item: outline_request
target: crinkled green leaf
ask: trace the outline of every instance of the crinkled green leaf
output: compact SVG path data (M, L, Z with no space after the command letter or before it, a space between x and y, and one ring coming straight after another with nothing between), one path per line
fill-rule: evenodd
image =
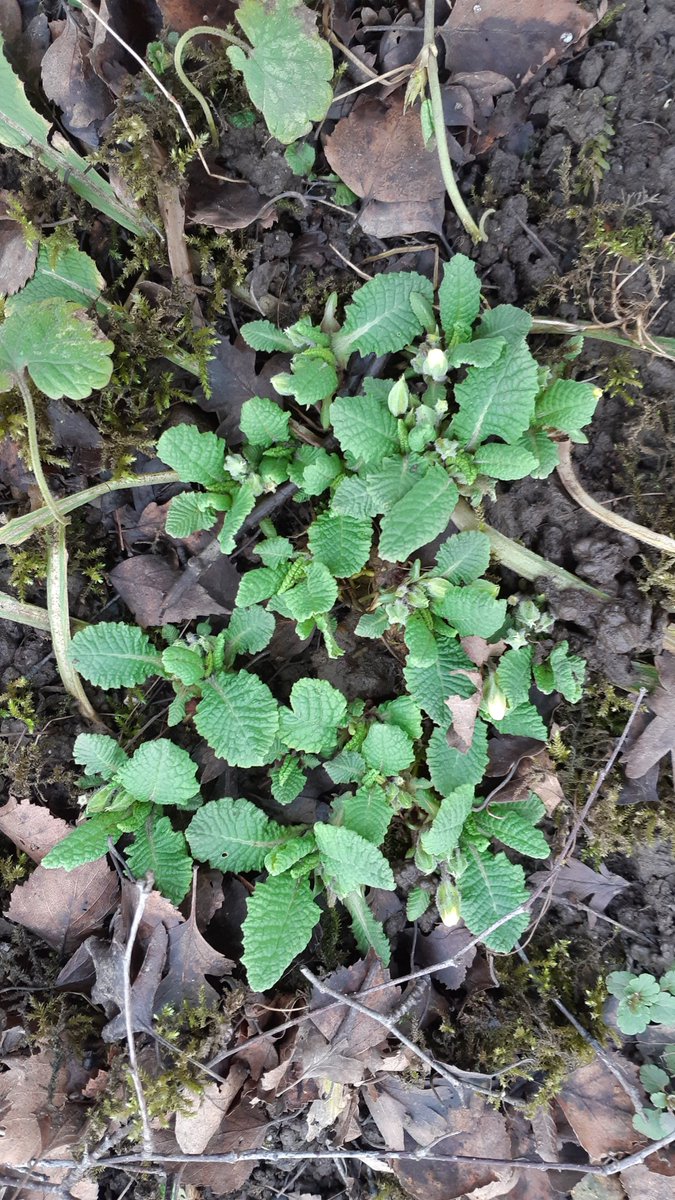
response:
M478 585L469 584L462 587L452 585L442 600L433 602L432 607L434 612L446 619L457 631L460 636L475 636L489 638L499 630L505 621L507 604L505 600L496 599Z
M409 456L405 458L399 457L386 459L379 467L368 470L365 475L365 482L377 514L387 512L421 480L426 465L420 457Z
M234 15L253 48L247 52L237 46L229 46L227 53L232 65L243 74L250 100L262 112L270 133L282 143L289 144L309 133L313 122L322 121L332 101L331 81L334 68L331 48L318 36L315 14L298 0L242 0Z
M204 660L202 654L197 646L191 647L179 642L167 647L162 653L162 665L169 676L176 678L186 686L194 685L204 678Z
M365 760L361 754L355 750L344 749L330 761L324 764L325 769L334 783L339 784L357 782L363 778L366 770Z
M427 910L431 902L431 897L428 891L420 887L414 887L408 894L406 905L406 916L408 921L412 923L419 919Z
M127 756L123 750L111 736L97 734L81 734L76 738L73 748L73 759L79 765L84 766L88 775L110 780L113 776L127 761Z
M459 498L457 487L440 465L432 464L425 475L393 507L382 519L379 549L380 556L387 561L404 562L413 552L432 540L446 528Z
M119 814L115 812L102 812L87 818L60 842L55 845L42 860L42 866L46 868L62 868L66 870L72 870L83 864L99 859L108 852L108 844L110 837L115 843L121 835L118 825Z
M529 428L514 445L525 449L537 459L537 465L528 473L534 478L538 479L547 478L556 468L559 462L559 455L557 443L544 431L533 428Z
M240 486L235 494L230 509L226 512L222 527L218 534L218 541L223 554L231 554L235 547L235 539L241 528L246 518L254 508L256 499L255 492L249 483L245 483Z
M473 340L475 341L458 344L447 350L447 356L450 367L455 368L465 365L469 365L482 368L490 366L500 357L506 343L504 339L499 337Z
M196 776L197 766L190 757L187 751L165 738L157 738L141 745L118 772L116 778L122 786L135 800L150 802L160 805L183 805L198 794L199 788Z
M524 478L532 473L538 466L538 459L531 451L518 443L507 445L500 443L488 443L479 447L475 454L474 461L482 474L494 479L507 481Z
M284 805L292 803L301 793L305 785L307 778L305 773L301 768L296 758L289 754L280 764L272 768L270 772L271 790L273 796L277 803Z
M467 370L465 379L456 386L454 396L459 409L453 419L451 427L452 433L467 447L474 448L491 436L496 436L507 442L515 442L528 427L533 417L538 387L538 365L523 341L507 348L492 366L482 369L472 367Z
M490 559L490 541L486 534L478 531L468 531L455 534L446 540L440 547L436 556L436 569L433 574L441 574L453 585L472 583L487 571Z
M474 826L478 832L494 838L525 856L537 859L547 859L551 851L542 831L535 827L545 814L545 807L535 795L531 794L526 801L499 803L497 797L494 803L472 818Z
M256 396L246 400L242 406L240 421L241 432L249 443L255 446L266 448L287 440L289 416L277 403L268 398Z
M240 331L242 336L249 346L256 350L269 352L278 351L284 352L294 350L294 344L291 339L268 320L258 320L241 325Z
M414 612L409 616L404 629L404 639L409 653L407 660L409 664L422 667L432 665L438 657L438 643L422 612Z
M344 452L351 455L354 461L370 465L379 465L387 457L396 454L399 448L396 418L389 412L385 400L372 396L339 396L332 402L330 410L331 422L334 434Z
M589 383L578 381L558 379L540 396L537 402L535 416L537 424L565 432L574 438L579 435L583 427L591 421L600 397L600 389Z
M289 870L299 862L316 851L316 844L312 835L309 833L302 837L290 838L276 848L268 852L265 858L265 867L271 876L278 876Z
M395 352L410 344L423 330L423 324L411 306L411 295L418 294L429 302L433 302L433 287L428 279L414 272L393 272L379 275L355 292L345 310L345 321L333 344L337 354L342 360L355 350L362 354Z
M547 736L546 727L536 707L527 701L518 705L507 713L501 721L493 721L494 726L500 733L532 738L545 741Z
M535 680L540 691L549 694L554 691L559 691L570 703L577 703L582 697L587 663L581 657L569 654L569 643L565 641L554 648L547 661L534 667Z
M94 322L88 318L79 305L56 297L32 304L7 316L0 326L0 392L11 389L13 378L27 370L37 389L51 399L67 398L80 399L88 397L93 390L105 387L111 378L113 343L104 337Z
M393 809L383 789L376 785L360 788L354 793L340 798L339 805L344 827L355 832L377 847L383 842L393 815Z
M433 786L443 796L448 795L463 784L477 785L484 777L488 761L487 744L487 726L480 718L476 723L471 747L465 754L448 745L446 734L440 727L434 730L429 741L427 752L427 761Z
M193 862L188 852L184 834L174 830L168 817L149 818L143 828L136 832L134 843L126 853L128 865L136 878L143 878L151 871L157 889L176 905L180 904L189 890L192 880Z
M379 849L358 834L346 828L319 823L314 824L314 831L321 858L322 872L327 882L340 899L362 886L368 886L394 891L395 883L391 868Z
M411 738L401 729L394 725L378 724L372 724L363 743L361 750L368 766L385 776L391 777L399 774L411 766L415 756L414 748Z
M254 804L245 799L233 799L226 797L205 804L194 814L187 831L187 837L193 856L200 861L208 862L211 866L222 871L241 872L260 870L263 866L266 855L284 842L285 838L283 829Z
M308 547L315 559L323 563L334 577L345 578L355 575L363 568L369 557L372 538L372 521L328 512L318 517L311 525L308 532Z
M207 680L202 687L202 698L197 707L194 719L196 728L216 753L232 766L251 767L269 763L279 724L278 706L268 687L256 676L241 670L234 673L219 673Z
M166 519L165 529L169 536L179 539L186 539L196 532L210 529L215 523L217 515L212 503L211 495L207 493L193 492L184 492L171 499Z
M284 594L284 599L289 611L296 621L302 621L319 614L329 612L336 602L338 593L337 583L326 566L319 562L311 562L307 570L306 579Z
M532 682L532 648L527 646L516 649L511 649L505 652L499 660L497 670L497 678L500 687L505 694L510 706L515 707L522 703L527 702Z
M351 925L358 951L365 956L371 948L386 967L389 963L391 954L391 947L382 925L374 916L362 892L358 891L344 897L343 902L351 917Z
M421 835L421 842L425 851L440 860L447 860L458 845L461 832L474 803L474 786L464 785L450 793L443 798L438 812L431 824Z
M22 310L33 303L56 297L75 303L80 307L89 308L97 301L105 285L105 281L92 258L73 243L63 245L53 244L50 238L39 247L35 272L22 289L4 302L7 314Z
M456 673L460 671L472 671L476 668L459 644L444 639L439 641L439 657L430 667L405 666L404 673L410 695L435 723L447 730L451 721L451 714L445 700L451 695L470 696L475 690L474 686L466 676Z
M231 662L238 654L256 654L266 648L274 634L275 624L274 616L259 605L254 605L247 608L236 608L232 614L224 636L224 642L228 658Z
M454 254L450 261L444 264L443 275L438 294L441 324L450 345L466 341L470 338L472 326L479 314L481 285L474 263L463 254Z
M167 429L161 436L157 445L157 453L159 458L176 472L183 482L200 484L209 489L218 490L228 479L225 469L224 460L227 448L225 442L212 432L202 432L195 426L185 422Z
M267 567L275 568L282 564L287 565L294 555L293 545L287 537L275 536L266 539L258 543L254 552L259 556Z
M297 403L307 407L333 396L338 386L338 378L334 365L320 354L308 352L294 356L290 372L279 373L272 378L272 383L276 391L281 395L293 396Z
M321 915L320 910L313 900L310 886L306 879L295 879L285 874L257 884L247 903L247 915L243 923L244 959L250 988L258 992L265 991L275 984L296 956L304 950Z
M389 619L384 609L380 608L374 612L370 612L363 614L360 618L355 631L357 636L364 637L370 639L376 639L380 638L389 625Z
M405 731L413 741L422 737L422 719L419 705L409 695L403 695L379 706L378 712L386 723L394 725Z
M161 658L144 632L136 626L118 622L109 622L90 626L75 633L71 645L71 657L74 664L85 679L102 688L129 687L142 683L152 675L162 673Z
M282 566L273 568L269 567L256 568L250 571L241 579L236 599L237 608L247 608L268 599L276 594L284 578L286 568Z
M282 708L280 714L279 737L290 748L311 753L329 753L337 739L337 729L346 720L347 704L344 695L326 681L304 678L294 683L290 696L291 709Z
M501 337L508 345L515 345L521 342L528 334L531 328L533 319L528 312L510 305L505 304L486 311L482 317L475 336L481 338Z
M511 863L503 852L493 856L490 852L481 853L472 847L468 849L467 866L457 881L461 899L461 914L470 932L475 936L480 936L497 921L526 902L528 894L522 867ZM483 940L490 949L500 953L506 953L512 949L529 923L529 914L523 913L506 922Z
M339 483L332 496L331 507L333 512L359 519L371 517L377 514L377 506L363 481L356 476L343 478Z

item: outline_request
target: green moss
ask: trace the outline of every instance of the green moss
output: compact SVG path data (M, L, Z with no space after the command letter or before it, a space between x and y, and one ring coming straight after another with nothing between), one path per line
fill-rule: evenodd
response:
M18 720L25 724L30 733L34 733L36 720L35 698L29 681L23 676L9 682L5 690L0 696L0 718L10 718Z

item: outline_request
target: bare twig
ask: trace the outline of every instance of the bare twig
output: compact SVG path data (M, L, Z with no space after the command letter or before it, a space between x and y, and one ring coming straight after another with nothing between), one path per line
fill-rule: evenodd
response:
M152 890L153 878L149 875L146 880L136 883L138 898L125 949L123 963L123 992L125 1027L129 1059L129 1070L137 1100L141 1122L144 1157L153 1156L153 1140L148 1111L142 1084L139 1073L133 1025L133 1007L131 976L131 963L136 938L146 904Z
M573 467L570 441L563 441L558 445L559 459L557 473L565 488L583 509L602 523L630 536L667 554L675 555L675 539L633 522L607 509L588 494L579 482Z
M458 1068L441 1064L427 1054L400 1030L392 1017L371 1008L351 996L336 991L306 968L301 968L301 972L317 991L330 996L341 1005L352 1009L373 1020L391 1033L422 1062L433 1072L439 1075L457 1089L458 1082L465 1083L473 1089L488 1095L494 1094L489 1088L478 1086L486 1080L484 1075L464 1071ZM317 1016L326 1010L320 1009L313 1015Z
M397 1151L384 1149L301 1151L259 1149L247 1151L216 1154L154 1154L151 1164L224 1164L231 1165L243 1162L265 1163L335 1161L336 1157L349 1161L360 1161L382 1170L381 1162L431 1162L445 1164L480 1166L548 1173L567 1171L609 1177L642 1163L653 1154L675 1142L675 1131L667 1136L649 1144L635 1154L603 1165L574 1162L547 1162L539 1160L515 1159L448 1154L435 1154L422 1148L417 1151ZM96 1168L110 1167L117 1168L147 1164L146 1155L137 1153L97 1159ZM55 1158L42 1160L33 1166L42 1169L70 1167L73 1161Z

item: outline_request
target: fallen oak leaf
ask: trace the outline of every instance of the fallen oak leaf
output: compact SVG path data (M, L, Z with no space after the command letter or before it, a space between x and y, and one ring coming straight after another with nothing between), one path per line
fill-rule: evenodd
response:
M635 1111L632 1101L617 1078L600 1059L596 1058L590 1064L580 1067L565 1079L561 1089L556 1095L556 1101L591 1161L596 1162L611 1154L629 1154L647 1144L645 1138L633 1128L633 1118ZM633 1086L639 1088L637 1066L621 1058L617 1065Z
M71 13L67 11L65 21L52 21L50 27L53 39L42 60L41 81L45 94L61 111L61 119L66 130L89 146L96 147L99 143L99 127L113 109L113 101L109 89L94 70L89 57L91 42Z
M109 1043L127 1037L127 1014L134 1032L146 1032L152 1029L152 1017L155 1010L155 998L166 959L168 935L164 926L160 921L155 927L149 939L142 963L130 987L130 1002L128 1006L125 998L126 988L125 946L115 932L112 942L108 943L98 938L89 938L86 948L94 964L96 980L91 992L93 1002L102 1006L110 1019L102 1031L102 1038Z
M482 0L481 4L474 4L472 0L456 0L449 17L437 31L445 46L445 66L452 73L490 71L507 78L518 88L526 85L544 65L551 65L591 30L603 13L602 3L597 12L590 12L573 0L548 0L544 7L539 0Z
M119 892L117 876L110 870L104 858L67 871L61 868L47 869L38 865L26 882L15 887L11 895L9 906L4 915L9 919L27 928L63 955L71 954L87 937L100 928L117 903Z
M646 698L646 703L654 715L653 720L624 754L622 760L625 766L627 776L631 779L641 778L663 757L670 753L673 770L675 770L675 655L663 652L654 662L659 675L660 686Z
M227 614L230 610L212 597L199 582L193 580L176 601L172 602L172 591L182 578L182 572L157 555L148 554L136 556L123 560L110 573L110 580L140 626L144 628L201 617Z
M203 1153L210 1140L218 1131L234 1099L248 1076L246 1068L240 1063L234 1063L225 1080L219 1085L214 1079L208 1082L197 1097L193 1093L185 1094L186 1106L176 1114L175 1127L175 1136L180 1149L187 1154L198 1154Z
M33 274L36 267L39 242L37 235L30 240L24 227L11 214L12 193L0 190L0 296L10 296L19 291Z
M11 794L8 801L0 810L0 831L21 851L29 856L32 861L39 864L49 851L71 831L72 827L64 820L53 815L47 808L37 805L26 799L18 799Z
M598 872L580 861L573 859L558 870L554 868L549 872L541 871L529 876L529 882L537 888L550 877L550 894L554 896L569 897L586 902L595 913L603 913L611 902L621 891L630 886L630 882L621 876L612 873L602 864ZM593 927L594 922L589 919L589 924Z
M206 976L220 977L231 973L235 963L210 946L199 930L197 923L197 871L193 879L192 901L190 914L184 923L169 930L168 943L167 971L158 988L154 1003L156 1013L167 1003L178 1010L186 1000L194 1004L204 1001L208 1004L215 1004L218 1000L218 993L206 980Z

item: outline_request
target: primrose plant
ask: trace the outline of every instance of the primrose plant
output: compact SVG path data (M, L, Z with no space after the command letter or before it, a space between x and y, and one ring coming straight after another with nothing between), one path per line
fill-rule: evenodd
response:
M187 487L172 499L166 528L178 538L210 528L227 554L244 525L250 530L258 500L281 489L293 515L288 526L260 520L256 564L243 574L229 622L217 632L202 624L186 637L170 626L150 634L124 622L94 625L74 634L72 658L83 677L104 688L132 687L159 676L174 690L168 724L192 724L219 757L243 771L242 786L262 801L224 798L200 805L197 793L177 801L137 794L106 776L83 825L101 823L88 853L104 853L108 837L133 837L132 862L139 865L138 839L158 827L183 856L173 896L184 886L193 859L226 870L256 873L244 928L246 968L253 987L269 988L307 944L326 905L342 904L350 916L356 944L388 958L388 941L370 906L368 888L393 889L392 856L415 863L418 881L406 897L411 921L434 902L447 925L462 919L477 937L502 921L484 940L494 952L510 951L527 925L526 912L506 920L528 897L524 867L510 857L547 858L543 802L530 790L516 798L485 794L489 735L510 734L546 741L547 731L535 701L538 694L559 693L572 703L581 696L585 664L551 639L551 622L533 599L508 603L488 578L491 542L480 528L444 537L434 555L424 548L446 533L459 500L476 504L502 480L549 474L557 460L556 440L562 433L579 441L599 399L596 387L561 377L570 355L558 369L538 365L527 346L530 316L506 305L480 315L480 285L470 260L457 254L443 272L436 321L431 284L417 273L380 275L353 294L340 321L334 296L318 326L305 317L282 332L266 321L251 322L241 332L256 350L287 353L289 367L272 380L280 399L252 397L242 406L240 443L234 453L218 436L181 424L162 434L157 451ZM268 655L277 624L291 622L301 638L320 636L332 658L344 653L339 622L346 601L361 612L355 636L381 640L402 663L402 693L374 708L366 696L351 702L326 680L300 678L282 699L273 693ZM323 766L333 784L331 807L320 823L299 824L292 806L316 767ZM365 379L356 396L339 392L351 356L383 355L393 376ZM67 865L77 865L77 843L71 841ZM58 846L47 863L66 865Z

